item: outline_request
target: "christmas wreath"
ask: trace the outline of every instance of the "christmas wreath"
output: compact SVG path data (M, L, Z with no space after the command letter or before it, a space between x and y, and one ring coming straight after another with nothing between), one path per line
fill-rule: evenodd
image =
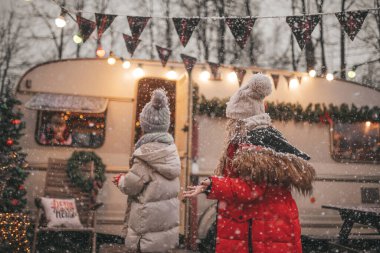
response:
M79 151L74 151L68 162L67 168L67 172L68 176L73 184L81 188L83 191L95 194L97 194L99 188L103 187L103 183L106 179L105 174L105 166L102 161L100 157L93 152ZM94 162L94 168L93 175L84 173L82 169L86 167L87 164L92 161Z

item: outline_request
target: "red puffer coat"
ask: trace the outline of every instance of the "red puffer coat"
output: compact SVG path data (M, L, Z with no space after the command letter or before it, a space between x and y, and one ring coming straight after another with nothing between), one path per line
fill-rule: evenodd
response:
M228 159L223 170L223 174L221 177L215 176L210 178L212 182L208 192L208 199L218 199L217 218L216 253L286 253L301 253L302 249L300 237L301 231L298 216L298 210L295 202L290 192L292 185L283 182L289 181L289 178L284 181L276 179L277 184L271 183L269 174L265 175L266 180L253 180L261 174L254 168L248 168L252 174L249 180L247 180L246 173L243 173L244 168L243 162L247 163L251 156L246 154L242 154L249 149L251 154L254 153L257 158L257 153L266 150L264 147L248 144L229 144L227 154ZM247 167L251 166L255 167L255 161L249 161ZM240 158L235 157L237 153L241 153ZM236 158L244 161L239 164ZM309 177L309 181L313 180Z

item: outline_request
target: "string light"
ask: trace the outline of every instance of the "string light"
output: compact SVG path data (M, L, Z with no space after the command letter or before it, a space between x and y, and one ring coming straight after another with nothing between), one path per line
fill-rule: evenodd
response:
M102 47L100 43L98 43L98 46L96 52L97 57L102 58L104 57L106 53L104 49Z
M73 41L77 44L79 44L83 42L83 39L80 34L75 34L73 37Z
M133 76L136 78L140 78L144 76L144 73L145 75L143 68L142 70L142 65L139 65L133 72Z
M309 72L309 76L313 78L316 77L317 72L315 71L317 70L311 69Z
M370 121L366 121L365 123L366 127L370 127L371 126L371 122Z
M290 89L294 89L293 90L298 88L299 86L299 82L297 78L295 77L294 77L289 81L289 85Z
M27 215L23 214L15 213L0 213L0 241L5 242L15 250L15 252L25 252L30 253L29 241L27 237L26 231L30 225Z
M62 9L61 8L61 12L59 16L55 19L55 23L58 28L62 28L66 26L66 23L65 16L67 12L66 10Z
M127 60L123 60L122 67L125 69L129 69L131 67L131 63Z
M203 81L207 81L209 80L211 76L210 72L205 69L200 73L200 79Z
M334 75L332 73L328 73L327 75L326 73L326 80L330 81L334 80Z
M351 79L355 78L356 74L355 70L354 69L349 71L348 72L347 74L350 79Z
M228 73L228 80L231 82L235 82L237 80L237 76L235 72L234 71L230 71L232 72Z
M166 73L166 77L171 80L176 80L178 77L178 73L172 68Z
M109 56L107 60L107 61L109 65L114 65L116 63L116 59L112 51L111 51Z

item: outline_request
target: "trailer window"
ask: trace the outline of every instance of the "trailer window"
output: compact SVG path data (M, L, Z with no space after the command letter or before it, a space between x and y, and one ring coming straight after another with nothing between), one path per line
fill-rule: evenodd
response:
M77 147L96 148L101 146L104 142L105 130L105 113L85 113L63 112L39 111L38 116L36 132L36 142L42 145L55 146L68 146Z
M332 154L333 158L340 161L363 162L373 162L378 163L380 160L380 130L379 123L375 123L367 121L369 122L351 123L336 123L333 125L332 138Z

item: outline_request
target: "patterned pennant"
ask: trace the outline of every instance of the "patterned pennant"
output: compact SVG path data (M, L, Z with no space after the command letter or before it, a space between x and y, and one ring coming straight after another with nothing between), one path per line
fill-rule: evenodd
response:
M208 62L209 65L211 70L212 75L214 79L218 79L220 77L219 72L219 70L220 64L211 62Z
M132 36L134 38L137 40L139 39L141 34L149 21L152 18L150 17L145 17L135 16L137 17L131 16L129 16L127 17L128 21Z
M118 15L109 15L105 14L95 13L96 24L97 26L98 40L100 40L102 36L102 35L110 26L114 20L117 16Z
M193 68L196 63L197 59L193 57L183 54L180 54L180 55L182 59L186 69L189 74L191 74Z
M256 20L256 18L250 17L245 17L243 18L227 18L226 17L225 22L230 29L237 43L241 48L242 49L244 48L248 38Z
M126 34L123 34L123 38L124 38L127 50L130 54L132 58L133 55L135 50L141 41L142 40L138 39Z
M241 68L235 67L233 68L235 69L233 69L237 76L239 84L239 88L240 87L243 81L244 77L246 73L246 70Z
M316 27L320 20L320 15L310 15L308 16L290 16L286 17L286 21L292 30L293 34L295 37L302 51L303 47L304 49L305 44L311 41L311 35L315 27Z
M284 76L284 78L285 78L288 85L288 89L289 89L291 76Z
M343 27L345 31L352 41L353 41L356 36L360 30L365 19L368 13L368 11L349 11L345 12L341 12L335 13L336 16L340 23Z
M277 89L279 81L279 75L277 74L271 74L271 78L272 77L275 89Z
M187 44L192 35L193 32L197 26L200 20L199 18L173 18L173 22L178 35L179 35L180 41L183 46L186 47Z
M82 38L83 42L84 43L85 43L95 29L96 27L96 23L90 20L84 18L79 15L76 16L78 26L79 28L79 32Z
M172 50L170 49L161 47L156 45L156 48L160 59L163 67L165 67L168 60L172 52Z

